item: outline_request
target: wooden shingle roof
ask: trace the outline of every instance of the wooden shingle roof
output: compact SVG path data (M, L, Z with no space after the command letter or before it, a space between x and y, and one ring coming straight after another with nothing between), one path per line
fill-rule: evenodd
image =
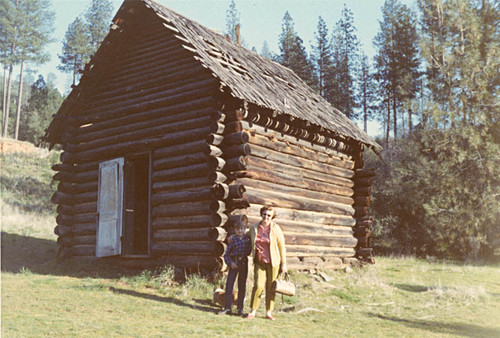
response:
M127 11L128 6L138 7L142 4L153 11L165 28L165 32L173 33L175 37L181 41L183 47L191 51L194 57L220 81L221 85L226 87L233 96L247 102L273 111L277 114L285 114L329 130L340 135L362 143L377 151L382 148L353 122L337 109L315 92L291 70L230 41L220 34L189 19L152 0L125 0L113 21L116 23ZM45 139L52 144L59 143L65 117L79 99L84 78L83 76L79 86L80 91L73 90L63 104L46 132ZM102 45L96 56L101 50Z
M194 53L196 58L218 78L223 85L227 86L235 97L268 109L275 111L279 114L286 114L304 120L335 132L341 135L361 142L376 149L381 147L375 142L353 122L308 86L291 70L230 41L223 36L175 12L152 0L142 0L146 6L154 10L158 17L163 20L165 27L173 31L177 37L183 41L185 46Z

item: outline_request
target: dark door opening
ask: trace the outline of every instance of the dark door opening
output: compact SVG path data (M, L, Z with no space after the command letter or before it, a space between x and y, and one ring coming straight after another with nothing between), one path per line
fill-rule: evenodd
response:
M150 155L148 153L127 157L125 158L124 169L124 216L122 236L122 255L149 255L149 209L150 187Z

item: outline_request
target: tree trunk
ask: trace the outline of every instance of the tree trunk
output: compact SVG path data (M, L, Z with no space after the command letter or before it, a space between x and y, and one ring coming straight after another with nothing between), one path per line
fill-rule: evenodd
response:
M2 137L7 137L8 135L8 122L9 118L10 102L11 95L12 77L13 66L11 63L9 66L9 71L7 87L6 108L5 112L4 113Z
M387 101L387 114L386 137L386 147L390 146L389 145L389 141L390 127L390 122L391 118L390 113L390 102L388 98Z
M395 140L397 137L397 111L396 106L397 106L395 97L394 99L393 97L393 120L394 136Z
M4 122L5 121L6 107L6 101L7 95L6 91L7 87L7 66L5 63L4 67L3 78L3 92L2 111L2 126Z
M26 61L22 60L21 62L19 80L18 100L17 104L16 121L14 139L18 141L19 131L20 118L22 102L23 82L24 62Z

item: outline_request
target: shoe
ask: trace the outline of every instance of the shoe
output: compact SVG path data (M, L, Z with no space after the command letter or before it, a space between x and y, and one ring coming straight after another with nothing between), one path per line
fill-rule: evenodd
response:
M224 309L222 310L217 313L218 315L222 315L231 314L231 310L229 309Z
M243 310L238 310L237 315L243 317L245 316Z
M266 317L265 318L273 321L276 319L271 315L266 315Z
M255 318L255 314L251 313L249 313L246 317L247 319L251 319Z

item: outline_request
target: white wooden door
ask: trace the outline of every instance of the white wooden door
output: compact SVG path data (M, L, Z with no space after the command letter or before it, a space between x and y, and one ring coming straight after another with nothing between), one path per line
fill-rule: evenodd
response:
M101 257L117 255L121 254L122 219L123 211L123 172L124 158L115 159L100 163L99 168L98 203L98 219L96 251L96 256Z

